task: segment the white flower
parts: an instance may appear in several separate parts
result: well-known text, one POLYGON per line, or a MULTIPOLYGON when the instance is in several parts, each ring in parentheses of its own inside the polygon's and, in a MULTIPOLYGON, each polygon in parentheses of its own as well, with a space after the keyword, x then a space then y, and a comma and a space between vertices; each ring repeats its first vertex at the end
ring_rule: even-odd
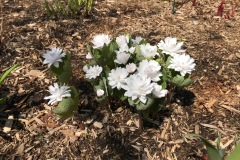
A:
POLYGON ((146 95, 150 94, 152 92, 153 88, 153 84, 151 83, 151 79, 146 76, 147 75, 137 74, 133 74, 127 79, 125 87, 124 85, 123 87, 126 91, 124 95, 124 96, 131 97, 133 101, 134 100, 138 98, 142 103, 146 103, 147 99, 146 95))
POLYGON ((164 41, 161 40, 160 43, 159 42, 157 46, 161 49, 163 53, 173 56, 176 54, 178 54, 186 51, 181 49, 181 48, 183 44, 183 42, 181 42, 177 43, 177 39, 175 38, 170 37, 166 37, 164 41))
POLYGON ((84 66, 85 67, 84 70, 86 73, 86 78, 90 79, 94 79, 101 74, 102 70, 102 67, 98 66, 99 65, 95 65, 93 66, 89 66, 91 67, 87 68, 84 66))
POLYGON ((146 61, 148 60, 144 60, 139 63, 139 67, 137 68, 138 72, 147 76, 147 77, 151 78, 152 81, 156 82, 160 80, 160 76, 162 76, 162 73, 160 72, 161 68, 160 64, 154 60, 146 61))
POLYGON ((139 37, 135 37, 135 39, 132 39, 133 45, 137 45, 144 39, 142 37, 138 36, 139 37))
POLYGON ((124 48, 128 48, 129 38, 128 36, 122 35, 116 38, 116 42, 118 45, 120 49, 121 47, 123 51, 124 48))
POLYGON ((99 89, 97 91, 97 96, 100 97, 104 95, 104 91, 105 90, 99 89))
POLYGON ((89 60, 93 58, 90 52, 88 52, 87 56, 86 54, 86 59, 90 59, 89 60))
POLYGON ((129 50, 129 49, 128 45, 122 45, 124 46, 120 46, 119 51, 120 52, 128 52, 129 50))
POLYGON ((125 84, 126 79, 128 75, 128 73, 126 69, 124 68, 117 67, 116 69, 112 69, 110 73, 109 72, 109 76, 108 78, 109 84, 112 88, 116 88, 116 86, 119 91, 125 84))
POLYGON ((170 63, 171 64, 167 67, 173 69, 176 71, 179 71, 182 76, 184 76, 188 73, 191 74, 191 72, 196 69, 194 69, 196 64, 194 63, 194 59, 192 58, 190 58, 190 56, 185 54, 181 55, 177 54, 171 59, 170 63))
POLYGON ((113 61, 119 64, 126 64, 130 56, 131 55, 124 52, 118 51, 116 51, 117 55, 116 59, 113 61))
POLYGON ((43 62, 43 64, 48 64, 48 68, 49 67, 53 64, 57 69, 59 66, 59 62, 63 62, 63 60, 61 58, 65 57, 67 55, 61 51, 63 50, 59 48, 54 47, 56 48, 52 48, 49 52, 48 50, 47 53, 46 53, 42 56, 46 59, 43 62))
POLYGON ((133 54, 136 48, 135 47, 131 47, 131 49, 130 47, 128 51, 132 54, 133 54))
POLYGON ((157 46, 153 46, 148 43, 146 44, 144 44, 140 45, 141 54, 146 58, 154 57, 155 55, 159 55, 159 53, 157 51, 157 46))
POLYGON ((132 73, 135 72, 136 68, 137 68, 135 64, 134 63, 130 63, 126 65, 126 69, 128 73, 132 73))
POLYGON ((54 83, 53 87, 51 84, 48 88, 49 88, 48 92, 49 91, 51 95, 47 97, 43 98, 45 99, 47 99, 51 100, 47 103, 51 105, 58 101, 62 101, 62 98, 65 97, 71 97, 70 91, 72 90, 69 90, 70 87, 64 85, 60 87, 59 86, 57 83, 54 83))
POLYGON ((111 41, 108 35, 102 34, 95 36, 93 40, 92 39, 93 46, 94 44, 93 48, 97 49, 101 49, 104 45, 104 44, 108 45, 111 41))
POLYGON ((157 84, 158 83, 152 83, 153 85, 153 89, 152 93, 155 98, 160 98, 165 97, 168 92, 168 90, 164 89, 162 89, 162 86, 157 84))
POLYGON ((88 68, 88 66, 86 65, 84 65, 83 70, 85 72, 87 72, 88 68))

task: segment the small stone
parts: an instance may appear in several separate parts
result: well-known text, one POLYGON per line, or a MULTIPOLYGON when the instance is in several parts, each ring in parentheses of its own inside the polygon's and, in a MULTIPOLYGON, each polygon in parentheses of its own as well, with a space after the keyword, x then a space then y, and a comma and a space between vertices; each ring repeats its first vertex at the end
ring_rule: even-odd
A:
POLYGON ((94 127, 101 129, 103 126, 104 125, 100 122, 95 121, 93 124, 94 127))

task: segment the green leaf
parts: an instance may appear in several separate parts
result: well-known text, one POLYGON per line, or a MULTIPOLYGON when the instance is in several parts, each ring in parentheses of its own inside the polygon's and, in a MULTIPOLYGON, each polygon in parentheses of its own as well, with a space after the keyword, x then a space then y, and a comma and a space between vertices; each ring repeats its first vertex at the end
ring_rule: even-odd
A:
POLYGON ((189 86, 192 82, 192 80, 188 77, 189 78, 185 78, 182 76, 178 75, 174 77, 173 76, 172 83, 173 83, 177 86, 180 87, 184 87, 189 86))
POLYGON ((114 41, 113 43, 111 43, 108 45, 104 45, 104 46, 102 49, 101 65, 102 64, 101 66, 105 66, 106 65, 111 68, 111 69, 115 67, 114 60, 116 56, 115 51, 117 47, 115 45, 118 45, 116 44, 115 43, 114 41))
POLYGON ((227 160, 240 160, 240 143, 238 143, 236 147, 234 149, 226 159, 227 160))
POLYGON ((93 56, 97 59, 101 58, 101 55, 99 50, 97 49, 93 49, 93 56))
POLYGON ((6 100, 6 98, 4 97, 2 98, 0 98, 0 104, 3 104, 6 100))
POLYGON ((118 46, 116 42, 111 42, 110 44, 110 48, 109 49, 110 53, 114 53, 118 48, 118 46))
POLYGON ((121 101, 125 101, 127 98, 127 97, 123 95, 120 97, 121 101))
POLYGON ((207 140, 201 136, 197 134, 187 134, 187 136, 197 137, 200 138, 205 145, 207 149, 208 157, 209 155, 209 160, 222 160, 223 157, 220 156, 219 152, 215 146, 213 145, 207 140))
POLYGON ((221 134, 219 134, 217 141, 217 150, 219 151, 219 155, 222 157, 226 156, 225 155, 225 151, 221 149, 220 143, 221 141, 221 134))
POLYGON ((154 98, 148 97, 147 96, 147 100, 146 104, 145 104, 141 102, 140 103, 136 105, 136 109, 139 110, 145 110, 150 107, 151 107, 151 106, 154 102, 154 98))
MULTIPOLYGON (((136 58, 138 62, 139 62, 146 59, 145 57, 140 54, 136 54, 136 58)), ((136 63, 136 62, 135 61, 135 63, 136 63)))
POLYGON ((166 66, 167 68, 170 64, 170 62, 172 58, 173 57, 169 56, 168 57, 166 61, 166 66))
POLYGON ((79 96, 78 92, 74 86, 70 86, 71 93, 71 97, 63 98, 62 100, 54 110, 53 112, 61 118, 65 119, 70 117, 77 111, 79 102, 79 96))
POLYGON ((135 48, 135 53, 140 55, 141 54, 141 50, 139 45, 138 44, 135 48))
POLYGON ((167 81, 167 72, 165 68, 163 68, 162 71, 162 79, 163 81, 167 81))
POLYGON ((87 48, 88 52, 92 53, 92 49, 93 50, 91 46, 89 45, 87 45, 87 48))
POLYGON ((189 78, 185 79, 181 85, 181 87, 186 87, 190 85, 190 83, 191 85, 193 81, 189 78))
POLYGON ((10 73, 20 65, 16 64, 15 65, 8 69, 0 78, 0 85, 1 85, 10 73))
POLYGON ((111 72, 111 70, 108 66, 104 66, 106 67, 103 67, 104 75, 104 77, 108 77, 110 72, 111 72))
POLYGON ((174 77, 173 77, 172 81, 175 85, 180 86, 181 86, 182 82, 183 84, 184 79, 185 78, 179 75, 178 75, 174 77))
POLYGON ((158 98, 154 99, 154 103, 150 106, 148 110, 149 110, 150 113, 154 113, 154 114, 159 112, 160 108, 165 106, 166 102, 166 98, 164 97, 162 98, 158 98))
POLYGON ((131 99, 133 98, 128 98, 128 102, 130 106, 135 106, 137 104, 136 99, 135 101, 131 99))
POLYGON ((107 81, 105 77, 103 77, 103 82, 105 90, 107 96, 109 96, 108 90, 107 81))
POLYGON ((64 84, 65 83, 69 83, 72 73, 72 71, 70 59, 70 56, 67 52, 67 55, 63 58, 63 62, 60 62, 59 66, 57 69, 53 64, 50 68, 53 73, 56 77, 60 83, 64 84))
POLYGON ((166 89, 167 87, 167 83, 165 81, 161 84, 162 88, 162 89, 166 89))

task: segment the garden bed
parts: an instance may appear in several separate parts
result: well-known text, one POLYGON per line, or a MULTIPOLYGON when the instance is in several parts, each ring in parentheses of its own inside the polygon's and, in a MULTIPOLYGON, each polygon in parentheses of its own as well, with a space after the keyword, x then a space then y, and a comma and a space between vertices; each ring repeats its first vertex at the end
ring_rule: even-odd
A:
MULTIPOLYGON (((48 17, 44 8, 44 0, 37 3, 32 1, 4 1, 0 18, 2 29, 0 49, 0 68, 1 74, 11 66, 18 63, 20 67, 12 73, 0 88, 1 94, 8 95, 7 105, 0 106, 0 158, 5 159, 51 159, 162 159, 200 159, 206 152, 202 143, 197 139, 186 137, 186 133, 197 133, 214 142, 220 133, 222 134, 221 144, 228 154, 233 148, 235 142, 240 140, 239 134, 240 128, 240 73, 240 48, 239 50, 240 28, 239 10, 237 9, 234 16, 230 16, 230 19, 216 17, 217 9, 220 3, 216 1, 196 1, 196 6, 192 6, 191 1, 185 4, 177 3, 176 13, 172 15, 172 3, 167 1, 152 0, 146 1, 95 1, 91 15, 86 16, 80 15, 76 18, 48 17), (113 37, 127 33, 136 36, 142 36, 154 45, 168 36, 176 37, 184 42, 184 47, 195 60, 196 68, 192 74, 193 84, 184 90, 177 89, 171 105, 159 112, 155 119, 161 124, 157 126, 145 122, 143 132, 139 132, 138 114, 131 108, 124 105, 112 104, 110 114, 107 106, 95 102, 95 94, 90 84, 84 80, 84 73, 83 68, 87 52, 86 45, 91 43, 92 38, 99 33, 107 34, 113 37), (64 121, 58 118, 52 111, 53 106, 48 106, 44 99, 48 94, 46 90, 53 80, 46 67, 42 63, 42 55, 53 46, 57 46, 70 52, 72 58, 73 76, 73 82, 78 88, 80 92, 80 101, 78 113, 64 121), (9 116, 13 116, 13 123, 10 127, 10 132, 4 133, 4 127, 9 116)), ((239 4, 226 2, 225 14, 239 4)))

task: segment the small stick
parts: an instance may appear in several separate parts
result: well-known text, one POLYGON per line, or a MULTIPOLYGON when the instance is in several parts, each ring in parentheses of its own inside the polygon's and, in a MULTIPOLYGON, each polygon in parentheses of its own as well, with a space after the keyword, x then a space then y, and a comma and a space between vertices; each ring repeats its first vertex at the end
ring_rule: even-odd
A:
POLYGON ((240 114, 240 111, 232 107, 222 104, 223 105, 219 105, 222 107, 236 113, 240 114))

